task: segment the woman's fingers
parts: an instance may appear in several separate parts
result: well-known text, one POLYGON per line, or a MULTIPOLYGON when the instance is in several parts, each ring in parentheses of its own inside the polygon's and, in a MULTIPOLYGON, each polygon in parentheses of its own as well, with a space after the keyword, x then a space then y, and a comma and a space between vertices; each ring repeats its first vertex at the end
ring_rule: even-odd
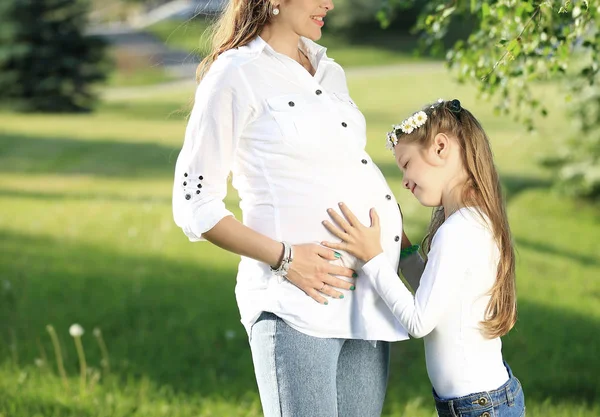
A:
POLYGON ((328 300, 317 290, 313 288, 308 288, 310 289, 305 290, 305 293, 312 298, 317 302, 320 304, 328 305, 328 300))
POLYGON ((330 264, 329 263, 326 273, 330 275, 334 275, 341 276, 349 278, 356 278, 356 272, 353 270, 342 266, 330 264))
MULTIPOLYGON (((324 246, 315 245, 316 247, 316 253, 322 258, 328 260, 335 260, 341 258, 342 255, 338 252, 334 250, 329 249, 323 245, 324 246)), ((331 248, 334 249, 342 249, 340 248, 331 248)), ((332 243, 330 244, 334 245, 336 244, 332 243)))
POLYGON ((331 286, 327 284, 325 284, 325 286, 318 291, 322 293, 323 294, 327 295, 332 298, 341 299, 345 298, 343 294, 336 290, 331 286))
POLYGON ((353 291, 356 287, 354 280, 350 282, 340 278, 338 278, 334 276, 328 276, 330 277, 326 278, 326 283, 330 286, 337 289, 353 291))
POLYGON ((322 241, 322 245, 332 249, 344 250, 345 244, 346 243, 336 243, 324 241, 323 243, 322 241))

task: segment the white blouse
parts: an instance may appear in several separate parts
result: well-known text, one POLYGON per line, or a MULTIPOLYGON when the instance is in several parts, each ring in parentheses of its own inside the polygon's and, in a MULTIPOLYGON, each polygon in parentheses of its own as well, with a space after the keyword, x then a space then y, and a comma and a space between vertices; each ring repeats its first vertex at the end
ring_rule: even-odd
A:
MULTIPOLYGON (((397 203, 382 174, 365 150, 366 138, 365 118, 348 94, 345 75, 341 67, 325 55, 325 49, 306 39, 301 39, 299 46, 309 58, 317 73, 313 76, 294 60, 273 50, 265 41, 258 37, 247 45, 224 53, 216 60, 198 87, 183 146, 176 164, 173 197, 174 220, 192 242, 202 240, 202 235, 231 213, 224 206, 229 173, 233 172, 233 186, 238 190, 244 225, 278 241, 286 240, 292 244, 313 243, 335 239, 321 224, 328 217, 326 210, 344 201, 365 224, 369 221, 369 209, 375 206, 382 222, 382 243, 387 261, 395 268, 398 264, 402 223, 397 203)), ((263 310, 276 314, 297 330, 316 337, 354 338, 391 341, 407 339, 408 335, 366 278, 356 278, 356 291, 343 291, 345 299, 331 299, 328 305, 320 305, 288 281, 273 275, 268 265, 242 256, 237 278, 236 294, 242 322, 250 336, 252 325, 263 310)), ((360 274, 361 264, 352 256, 342 252, 342 258, 335 262, 354 269, 360 274)))
MULTIPOLYGON (((428 374, 436 393, 442 398, 450 399, 499 388, 508 380, 508 373, 503 363, 500 338, 488 339, 483 336, 480 329, 490 297, 489 293, 495 282, 499 257, 499 251, 491 231, 475 209, 464 208, 449 216, 434 237, 428 259, 415 295, 410 292, 398 278, 395 266, 391 265, 385 255, 379 255, 364 265, 363 270, 398 320, 414 338, 424 338, 428 374)), ((407 275, 412 271, 423 271, 414 265, 401 270, 407 275)), ((410 256, 411 263, 421 258, 410 256)))

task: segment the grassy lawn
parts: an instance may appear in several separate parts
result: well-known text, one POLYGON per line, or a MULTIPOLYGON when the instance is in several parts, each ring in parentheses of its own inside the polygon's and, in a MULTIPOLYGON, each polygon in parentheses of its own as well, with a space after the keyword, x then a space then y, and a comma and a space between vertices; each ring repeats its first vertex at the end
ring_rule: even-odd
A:
MULTIPOLYGON (((190 244, 172 222, 170 202, 173 170, 185 126, 184 108, 193 91, 172 91, 149 98, 110 100, 95 115, 59 116, 0 114, 0 392, 0 417, 50 416, 141 416, 261 416, 247 339, 240 322, 233 291, 238 258, 208 244, 190 244), (77 322, 87 330, 82 339, 89 369, 87 389, 80 392, 77 353, 67 328, 77 322), (58 377, 53 347, 45 326, 51 324, 56 328, 65 358, 68 387, 58 377), (110 356, 110 373, 101 366, 102 354, 91 330, 101 328, 110 356)), ((600 207, 559 197, 549 189, 549 176, 534 163, 540 153, 549 152, 572 131, 561 107, 556 104, 536 135, 530 135, 509 119, 494 116, 490 105, 476 100, 474 90, 452 83, 444 72, 423 74, 416 71, 397 75, 349 77, 350 90, 369 121, 369 151, 386 175, 405 213, 408 234, 416 240, 422 236, 430 214, 401 189, 401 177, 383 143, 386 130, 428 100, 457 97, 479 116, 490 134, 509 203, 509 213, 518 253, 519 323, 504 341, 504 354, 526 390, 528 416, 552 417, 600 416, 600 337, 600 263, 597 248, 600 225, 600 207)), ((384 416, 434 417, 421 340, 396 343, 384 416)), ((228 195, 227 205, 239 216, 235 192, 228 195)), ((553 88, 541 91, 551 103, 560 103, 553 88)))
MULTIPOLYGON (((415 41, 390 33, 379 33, 370 37, 362 37, 360 43, 351 43, 344 37, 325 32, 319 43, 329 48, 328 55, 345 67, 386 65, 417 61, 417 59, 412 52, 415 47, 415 41)), ((208 41, 210 20, 199 19, 185 22, 167 21, 152 25, 148 30, 156 35, 168 45, 204 56, 211 50, 208 41)))
POLYGON ((169 76, 165 71, 160 68, 147 68, 140 68, 133 71, 115 70, 110 73, 106 83, 107 86, 112 87, 125 87, 144 86, 171 81, 175 78, 169 76))

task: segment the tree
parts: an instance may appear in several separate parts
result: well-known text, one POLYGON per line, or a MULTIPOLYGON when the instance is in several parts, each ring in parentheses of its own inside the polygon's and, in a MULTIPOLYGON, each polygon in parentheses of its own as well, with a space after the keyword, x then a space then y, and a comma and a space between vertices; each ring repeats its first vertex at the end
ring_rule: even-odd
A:
POLYGON ((92 84, 106 78, 107 66, 104 57, 104 43, 97 38, 84 35, 88 4, 85 0, 1 0, 0 5, 0 103, 20 111, 61 112, 73 112, 90 110, 95 102, 95 96, 91 88, 92 84))
MULTIPOLYGON (((474 28, 467 40, 457 42, 446 54, 447 63, 459 81, 476 81, 481 95, 495 100, 496 111, 513 115, 532 129, 534 111, 547 115, 546 106, 535 98, 531 88, 531 82, 564 78, 571 83, 570 94, 565 92, 565 98, 571 101, 571 113, 579 122, 579 130, 560 153, 546 160, 545 165, 555 167, 559 186, 573 194, 596 199, 600 198, 600 33, 596 20, 600 14, 600 6, 586 1, 541 0, 531 1, 507 0, 485 1, 434 0, 428 2, 418 20, 416 30, 421 33, 425 47, 437 52, 453 21, 466 18, 474 23, 474 28)), ((415 0, 385 0, 379 16, 383 26, 389 25, 397 11, 414 5, 415 0)))

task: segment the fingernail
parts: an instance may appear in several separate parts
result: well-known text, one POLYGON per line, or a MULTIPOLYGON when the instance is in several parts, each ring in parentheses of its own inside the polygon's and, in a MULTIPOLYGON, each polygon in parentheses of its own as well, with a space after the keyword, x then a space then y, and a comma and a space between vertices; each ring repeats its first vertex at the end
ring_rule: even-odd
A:
POLYGON ((341 202, 340 201, 339 206, 343 206, 343 203, 341 202))
POLYGON ((355 271, 352 275, 353 278, 357 278, 358 276, 358 275, 355 271))
POLYGON ((344 297, 344 295, 340 295, 339 298, 339 299, 343 299, 344 297))
POLYGON ((355 290, 355 286, 353 284, 350 288, 350 290, 354 291, 355 290))
POLYGON ((339 259, 340 257, 341 259, 341 254, 337 252, 334 252, 334 256, 339 259))
POLYGON ((328 301, 326 301, 325 300, 324 305, 328 305, 328 301))

